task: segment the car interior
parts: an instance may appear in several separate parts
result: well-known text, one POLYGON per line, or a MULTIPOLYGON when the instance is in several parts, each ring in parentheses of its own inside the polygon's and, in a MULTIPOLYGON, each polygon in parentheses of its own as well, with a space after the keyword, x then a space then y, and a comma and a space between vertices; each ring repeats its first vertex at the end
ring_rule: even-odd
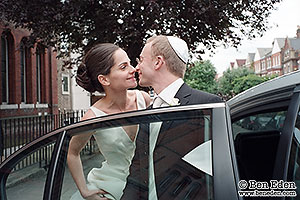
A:
POLYGON ((277 150, 281 132, 283 125, 286 113, 285 111, 270 111, 262 113, 253 114, 245 116, 233 122, 233 128, 234 142, 239 173, 241 180, 247 180, 268 181, 272 179, 277 150))
POLYGON ((269 130, 267 131, 260 131, 239 133, 235 140, 235 145, 237 162, 239 166, 239 171, 241 180, 247 180, 268 181, 272 179, 273 171, 273 167, 275 162, 277 149, 280 136, 280 130, 269 130))

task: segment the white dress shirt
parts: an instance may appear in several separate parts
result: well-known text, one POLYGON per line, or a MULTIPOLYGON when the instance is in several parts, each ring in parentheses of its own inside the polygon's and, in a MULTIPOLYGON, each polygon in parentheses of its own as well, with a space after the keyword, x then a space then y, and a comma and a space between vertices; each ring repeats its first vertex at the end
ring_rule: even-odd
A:
POLYGON ((179 78, 177 80, 172 83, 163 90, 157 95, 156 94, 154 98, 155 100, 156 96, 160 97, 164 102, 163 103, 160 107, 163 107, 172 105, 173 101, 174 98, 176 94, 180 88, 183 84, 184 83, 183 79, 179 78))
MULTIPOLYGON (((153 122, 155 123, 150 123, 150 127, 149 148, 149 194, 148 199, 151 200, 157 200, 157 194, 156 192, 155 177, 153 159, 153 154, 158 136, 161 126, 162 122, 153 122)), ((173 104, 174 100, 173 100, 176 94, 184 82, 181 78, 179 78, 168 86, 164 90, 154 97, 153 108, 169 106, 173 104)))

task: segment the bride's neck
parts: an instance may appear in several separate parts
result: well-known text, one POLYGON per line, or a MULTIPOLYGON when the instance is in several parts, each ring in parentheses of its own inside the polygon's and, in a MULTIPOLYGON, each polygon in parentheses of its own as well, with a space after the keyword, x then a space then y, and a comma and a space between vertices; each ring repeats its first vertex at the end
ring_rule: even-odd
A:
POLYGON ((121 111, 125 111, 127 106, 129 102, 129 98, 127 94, 128 91, 126 90, 124 91, 112 91, 106 92, 106 96, 104 98, 105 102, 107 102, 108 106, 113 109, 119 109, 121 111))

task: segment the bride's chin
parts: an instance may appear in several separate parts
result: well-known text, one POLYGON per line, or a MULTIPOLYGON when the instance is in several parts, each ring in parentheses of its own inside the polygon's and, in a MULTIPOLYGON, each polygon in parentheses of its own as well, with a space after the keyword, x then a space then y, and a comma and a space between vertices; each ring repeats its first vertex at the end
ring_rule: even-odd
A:
POLYGON ((133 85, 135 86, 133 87, 137 87, 137 81, 135 81, 133 85))
POLYGON ((133 84, 126 89, 132 89, 136 87, 137 87, 137 83, 133 84))

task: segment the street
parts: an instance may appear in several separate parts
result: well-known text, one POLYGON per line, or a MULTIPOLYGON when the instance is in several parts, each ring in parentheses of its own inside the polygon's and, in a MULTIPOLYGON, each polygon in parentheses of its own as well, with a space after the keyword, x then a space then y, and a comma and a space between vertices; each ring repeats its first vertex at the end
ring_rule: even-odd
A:
MULTIPOLYGON (((7 200, 18 200, 20 199, 25 200, 39 200, 43 199, 43 190, 46 179, 47 173, 45 169, 36 167, 32 167, 26 168, 8 177, 7 186, 7 200), (29 175, 25 177, 25 174, 29 175)), ((62 189, 61 200, 69 200, 70 198, 77 190, 76 186, 67 167, 66 167, 62 189)), ((90 156, 86 155, 82 157, 83 166, 85 177, 88 173, 92 168, 100 166, 103 159, 102 154, 94 154, 90 156)))

